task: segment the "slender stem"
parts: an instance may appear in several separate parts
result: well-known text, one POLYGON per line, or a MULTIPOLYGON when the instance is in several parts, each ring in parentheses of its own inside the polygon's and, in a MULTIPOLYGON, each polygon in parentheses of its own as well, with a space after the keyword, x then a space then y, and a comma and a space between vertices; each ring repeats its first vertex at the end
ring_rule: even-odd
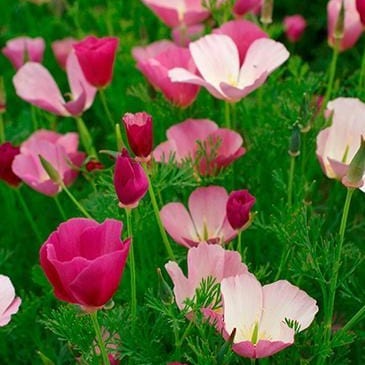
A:
POLYGON ((237 250, 241 255, 242 251, 242 231, 240 230, 238 234, 238 237, 237 250))
POLYGON ((225 105, 225 124, 226 128, 232 129, 231 128, 231 124, 230 107, 230 103, 226 101, 224 105, 225 105))
POLYGON ((340 333, 342 333, 347 331, 350 329, 357 323, 365 316, 365 304, 341 329, 337 332, 336 331, 336 336, 340 333))
POLYGON ((335 75, 336 71, 337 63, 339 52, 338 40, 336 40, 336 42, 334 46, 333 51, 332 59, 329 72, 329 77, 326 90, 325 97, 323 102, 323 106, 325 106, 331 97, 332 93, 335 75))
POLYGON ((108 119, 112 128, 113 131, 115 127, 115 123, 114 121, 111 113, 107 103, 104 89, 100 88, 102 89, 99 89, 99 93, 102 104, 108 119))
POLYGON ((170 260, 175 261, 175 257, 169 241, 165 230, 162 224, 161 220, 158 206, 156 198, 151 181, 149 177, 148 172, 146 172, 146 175, 148 179, 149 187, 149 193, 154 212, 161 236, 170 260))
POLYGON ((78 201, 73 195, 67 187, 63 184, 62 185, 62 189, 64 190, 71 200, 82 213, 82 214, 88 218, 93 219, 92 217, 86 210, 78 201))
MULTIPOLYGON (((341 265, 341 260, 342 250, 347 221, 351 200, 355 188, 347 188, 347 193, 344 206, 339 232, 339 241, 335 253, 335 261, 333 265, 333 270, 330 282, 329 292, 324 315, 324 340, 323 342, 325 347, 329 345, 331 337, 332 323, 334 308, 335 299, 338 280, 338 276, 341 265)), ((325 363, 326 355, 319 360, 320 365, 325 363)))
POLYGON ((362 58, 360 73, 358 87, 358 95, 361 96, 362 89, 364 84, 365 72, 365 48, 364 51, 362 58))
POLYGON ((6 139, 5 138, 5 132, 3 116, 1 112, 0 113, 0 144, 4 143, 6 139))
POLYGON ((279 279, 281 274, 284 267, 287 262, 291 252, 291 249, 287 249, 285 246, 284 249, 281 255, 281 257, 279 267, 276 275, 274 281, 275 279, 275 281, 279 279))
MULTIPOLYGON (((129 255, 129 259, 131 283, 131 311, 132 323, 135 323, 135 321, 137 310, 137 306, 136 283, 136 273, 135 266, 134 247, 134 243, 132 239, 132 243, 130 246, 129 255)), ((132 229, 131 214, 131 210, 127 208, 125 210, 127 222, 127 227, 128 237, 133 237, 132 229)))
POLYGON ((89 156, 97 158, 97 154, 95 148, 94 149, 92 138, 82 118, 80 117, 75 117, 76 122, 82 144, 85 149, 85 150, 89 156))
POLYGON ((30 225, 36 237, 39 242, 42 242, 42 237, 39 230, 37 226, 34 222, 34 220, 26 202, 19 188, 14 191, 16 191, 18 198, 23 210, 30 225))
POLYGON ((95 311, 90 313, 90 315, 93 325, 96 336, 96 338, 100 351, 103 363, 103 365, 108 365, 110 364, 105 344, 103 340, 101 331, 99 323, 97 317, 97 311, 95 311))
POLYGON ((255 358, 251 358, 251 365, 255 365, 256 363, 256 359, 255 358))
POLYGON ((60 213, 62 218, 64 221, 67 220, 67 217, 64 210, 63 209, 58 198, 58 196, 57 194, 54 198, 54 200, 60 213))
POLYGON ((121 131, 120 124, 118 123, 116 124, 115 125, 116 143, 117 147, 117 151, 121 151, 124 146, 125 146, 124 143, 121 131))
POLYGON ((180 348, 191 329, 194 322, 195 321, 189 321, 189 323, 184 332, 179 341, 176 342, 176 346, 179 348, 180 348))
POLYGON ((288 207, 291 208, 292 204, 292 196, 293 184, 295 165, 296 157, 291 155, 290 158, 291 158, 290 163, 289 173, 288 186, 287 195, 288 193, 287 201, 288 207))

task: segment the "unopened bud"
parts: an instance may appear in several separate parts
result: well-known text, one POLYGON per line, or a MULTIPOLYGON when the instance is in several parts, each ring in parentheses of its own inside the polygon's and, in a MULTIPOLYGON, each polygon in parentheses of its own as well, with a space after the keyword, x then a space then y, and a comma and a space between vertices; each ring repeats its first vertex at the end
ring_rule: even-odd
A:
POLYGON ((361 187, 364 183, 363 178, 365 170, 365 141, 362 135, 361 138, 361 143, 359 148, 355 155, 350 163, 349 168, 347 174, 343 177, 342 182, 345 186, 355 188, 361 187))
POLYGON ((261 14, 260 21, 265 25, 271 24, 272 22, 272 18, 274 1, 272 0, 264 0, 261 10, 261 14))
POLYGON ((158 280, 158 288, 159 296, 161 300, 164 304, 169 305, 173 303, 174 301, 174 295, 170 287, 164 278, 160 269, 161 268, 157 268, 158 280))
POLYGON ((290 141, 289 152, 288 150, 289 155, 293 157, 297 157, 300 153, 301 136, 301 132, 300 128, 299 123, 296 122, 293 126, 292 128, 292 132, 290 141))
POLYGON ((342 0, 341 3, 341 7, 336 21, 334 33, 334 39, 339 40, 341 40, 344 36, 344 26, 345 14, 345 10, 344 1, 342 0))
POLYGON ((42 166, 49 176, 51 180, 55 183, 62 186, 63 182, 58 172, 52 165, 52 164, 40 155, 39 154, 39 158, 42 166))

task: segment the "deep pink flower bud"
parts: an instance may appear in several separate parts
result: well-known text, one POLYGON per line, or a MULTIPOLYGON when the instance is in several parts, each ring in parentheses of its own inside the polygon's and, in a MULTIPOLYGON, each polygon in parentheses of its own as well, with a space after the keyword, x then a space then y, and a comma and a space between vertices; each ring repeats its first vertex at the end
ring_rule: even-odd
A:
POLYGON ((92 219, 80 218, 73 218, 60 224, 56 231, 52 232, 40 250, 40 263, 49 281, 53 287, 55 296, 60 300, 81 305, 85 310, 90 311, 97 309, 105 305, 112 297, 118 288, 128 255, 130 243, 130 239, 121 240, 122 222, 109 218, 100 224, 92 219))
POLYGON ((297 15, 288 16, 284 18, 283 22, 285 34, 289 41, 294 43, 298 41, 301 37, 307 25, 306 21, 302 15, 296 14, 297 15))
POLYGON ((10 142, 6 142, 0 145, 0 180, 4 180, 6 182, 10 185, 16 187, 21 183, 21 179, 13 173, 12 168, 12 163, 14 159, 20 152, 20 148, 13 146, 10 142))
POLYGON ((360 16, 361 23, 364 25, 365 25, 365 0, 356 0, 356 8, 360 16))
POLYGON ((139 112, 134 114, 130 113, 126 113, 122 118, 126 131, 129 145, 133 152, 137 157, 144 158, 148 158, 152 152, 153 142, 152 116, 144 112, 139 112))
POLYGON ((114 175, 114 185, 121 207, 128 208, 132 208, 136 207, 141 199, 143 198, 147 191, 149 186, 148 179, 141 165, 136 161, 130 157, 126 149, 123 149, 122 153, 117 157, 114 175))
POLYGON ((227 201, 226 210, 227 218, 232 228, 237 229, 242 229, 249 220, 250 218, 250 211, 256 200, 247 190, 240 190, 236 191, 231 192, 227 201))
POLYGON ((113 74, 113 67, 116 55, 117 48, 119 42, 117 37, 108 37, 98 38, 94 36, 89 36, 77 43, 73 46, 82 70, 88 82, 95 87, 100 88, 106 87, 111 82, 113 74))
POLYGON ((90 160, 92 161, 88 161, 85 165, 86 170, 89 172, 91 172, 95 170, 102 170, 104 169, 104 165, 100 162, 95 160, 90 160))

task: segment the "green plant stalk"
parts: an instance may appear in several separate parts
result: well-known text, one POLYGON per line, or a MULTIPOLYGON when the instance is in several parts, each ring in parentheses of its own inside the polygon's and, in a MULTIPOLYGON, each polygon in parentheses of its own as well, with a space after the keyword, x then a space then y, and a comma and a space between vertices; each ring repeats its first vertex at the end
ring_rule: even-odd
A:
POLYGON ((115 128, 115 124, 111 113, 106 100, 105 91, 103 88, 100 88, 99 91, 100 98, 105 112, 108 120, 113 131, 115 128))
POLYGON ((362 58, 360 73, 358 87, 358 96, 361 96, 362 89, 364 84, 365 72, 365 48, 364 51, 362 58))
POLYGON ((62 207, 58 198, 58 195, 56 195, 55 197, 54 195, 54 200, 58 209, 60 213, 62 218, 64 221, 67 220, 67 217, 63 208, 62 207))
POLYGON ((147 171, 145 170, 149 185, 149 189, 148 190, 154 212, 161 236, 167 252, 170 260, 175 261, 175 257, 169 241, 165 230, 162 224, 160 216, 159 209, 154 191, 150 178, 147 171))
POLYGON ((84 216, 90 219, 94 219, 93 218, 86 210, 78 201, 73 195, 67 187, 62 182, 61 186, 63 190, 64 190, 71 200, 75 205, 81 212, 84 216))
POLYGON ((4 143, 6 141, 5 136, 5 132, 3 116, 1 112, 0 113, 0 144, 4 143))
POLYGON ((76 122, 81 141, 82 144, 86 152, 90 157, 94 157, 97 158, 97 154, 95 148, 94 149, 92 138, 82 118, 80 117, 75 117, 76 122))
POLYGON ((242 230, 240 230, 238 234, 237 250, 241 255, 242 252, 242 230))
MULTIPOLYGON (((344 239, 351 199, 355 188, 347 188, 347 193, 344 206, 339 232, 339 240, 336 252, 335 261, 333 267, 333 272, 331 277, 328 298, 324 314, 324 338, 323 342, 325 347, 330 345, 332 325, 332 320, 333 316, 335 299, 338 280, 338 276, 341 265, 341 258, 344 239)), ((324 364, 327 356, 323 356, 325 357, 320 358, 319 364, 324 364)))
POLYGON ((105 344, 102 338, 102 335, 99 323, 97 317, 97 311, 95 311, 90 313, 90 315, 94 329, 96 335, 96 339, 99 347, 103 363, 103 365, 108 365, 110 364, 105 344))
POLYGON ((336 331, 336 336, 341 330, 341 332, 345 332, 352 328, 355 324, 359 322, 365 315, 365 305, 364 305, 342 328, 337 332, 336 331))
POLYGON ((287 196, 287 200, 288 208, 291 208, 292 206, 292 199, 293 183, 294 177, 295 165, 296 157, 291 155, 290 156, 290 163, 289 174, 288 183, 287 196))
POLYGON ((42 242, 42 237, 39 230, 37 226, 34 222, 32 215, 24 198, 20 190, 21 189, 15 189, 16 192, 20 203, 28 221, 36 237, 39 242, 42 242))
POLYGON ((133 330, 136 317, 137 311, 137 306, 136 283, 136 271, 135 266, 134 247, 134 243, 132 238, 133 236, 132 232, 131 209, 127 208, 125 210, 127 222, 127 229, 128 235, 132 240, 130 247, 129 254, 129 262, 131 285, 131 314, 133 326, 133 330))
POLYGON ((329 72, 329 77, 327 85, 324 101, 323 100, 321 111, 323 111, 323 109, 327 104, 327 103, 330 99, 332 94, 334 81, 336 72, 338 56, 339 54, 339 40, 336 40, 334 45, 332 59, 329 72))
POLYGON ((31 105, 31 116, 33 128, 33 131, 37 131, 38 129, 38 125, 36 113, 36 109, 34 105, 31 105))

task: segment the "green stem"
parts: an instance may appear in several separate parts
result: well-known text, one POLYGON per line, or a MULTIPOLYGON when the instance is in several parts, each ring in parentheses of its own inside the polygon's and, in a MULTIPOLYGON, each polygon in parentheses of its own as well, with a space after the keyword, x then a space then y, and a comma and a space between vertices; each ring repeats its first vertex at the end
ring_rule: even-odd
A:
POLYGON ((82 144, 86 152, 90 157, 94 157, 97 158, 97 154, 95 148, 94 149, 92 138, 82 118, 80 117, 75 117, 76 122, 82 144))
POLYGON ((100 88, 102 89, 99 89, 99 93, 101 101, 103 105, 103 107, 107 116, 108 121, 109 121, 113 131, 115 127, 115 124, 111 113, 107 103, 104 89, 100 88))
POLYGON ((162 224, 161 220, 158 206, 155 194, 147 171, 146 170, 146 175, 148 179, 149 187, 149 193, 154 212, 161 236, 170 260, 175 261, 175 257, 169 241, 165 230, 162 224))
POLYGON ((3 116, 1 112, 0 113, 0 144, 4 143, 6 139, 5 138, 5 132, 3 116))
POLYGON ((103 365, 108 365, 110 364, 105 344, 103 340, 101 331, 99 323, 97 317, 97 311, 95 311, 90 313, 90 315, 94 329, 96 335, 96 339, 99 347, 103 363, 103 365))
POLYGON ((82 213, 84 216, 90 219, 94 219, 93 218, 86 210, 78 201, 73 195, 67 187, 62 183, 61 187, 62 187, 63 191, 64 190, 71 200, 82 213))
MULTIPOLYGON (((136 316, 137 310, 137 306, 136 283, 136 273, 135 266, 134 247, 134 243, 132 238, 132 244, 130 246, 129 255, 129 259, 131 283, 131 311, 132 323, 135 323, 136 316)), ((133 238, 132 229, 131 214, 131 210, 127 208, 125 210, 127 222, 127 227, 128 237, 133 238)))
POLYGON ((33 131, 37 131, 38 129, 38 124, 37 119, 36 110, 35 106, 31 105, 31 116, 33 127, 33 131))
MULTIPOLYGON (((324 315, 324 347, 329 346, 331 337, 333 315, 336 292, 337 287, 339 270, 341 266, 341 262, 342 250, 347 221, 351 200, 354 190, 354 188, 347 188, 347 193, 344 206, 339 232, 339 241, 335 253, 335 261, 333 265, 333 272, 330 281, 330 285, 329 292, 324 315)), ((326 359, 326 354, 320 360, 319 364, 324 364, 326 359)))
POLYGON ((17 189, 15 190, 18 196, 19 201, 25 214, 28 221, 36 237, 39 242, 42 242, 42 237, 39 230, 37 226, 34 222, 34 220, 26 202, 20 190, 21 189, 17 189))
POLYGON ((360 73, 358 87, 358 96, 361 96, 362 89, 364 84, 365 72, 365 48, 364 51, 362 58, 360 73))
POLYGON ((291 252, 291 249, 287 249, 285 246, 284 249, 281 255, 281 257, 279 267, 276 275, 274 281, 276 281, 279 279, 283 269, 287 262, 291 252))
POLYGON ((365 304, 346 324, 346 325, 341 328, 337 333, 336 331, 336 336, 338 336, 340 332, 341 333, 348 331, 350 329, 357 323, 365 316, 365 304))
POLYGON ((293 184, 295 165, 296 157, 291 155, 290 158, 291 158, 290 162, 289 175, 288 184, 288 188, 287 195, 288 193, 287 200, 288 208, 291 208, 292 204, 292 196, 293 184))
POLYGON ((177 348, 181 348, 181 345, 184 343, 185 339, 190 331, 192 326, 194 322, 195 321, 189 321, 189 323, 184 332, 179 341, 176 342, 176 344, 177 348))
POLYGON ((67 217, 62 207, 58 198, 58 196, 57 194, 54 198, 54 200, 60 213, 62 218, 64 221, 67 220, 67 217))
POLYGON ((237 250, 241 255, 242 251, 242 231, 239 231, 238 236, 237 250))
POLYGON ((334 44, 332 59, 330 67, 328 83, 327 82, 327 87, 324 100, 322 106, 325 107, 330 99, 332 94, 333 87, 337 64, 338 57, 339 53, 339 49, 338 42, 337 40, 335 46, 334 44))
POLYGON ((225 124, 226 128, 231 129, 231 124, 230 107, 230 103, 226 101, 224 105, 225 105, 225 124))

